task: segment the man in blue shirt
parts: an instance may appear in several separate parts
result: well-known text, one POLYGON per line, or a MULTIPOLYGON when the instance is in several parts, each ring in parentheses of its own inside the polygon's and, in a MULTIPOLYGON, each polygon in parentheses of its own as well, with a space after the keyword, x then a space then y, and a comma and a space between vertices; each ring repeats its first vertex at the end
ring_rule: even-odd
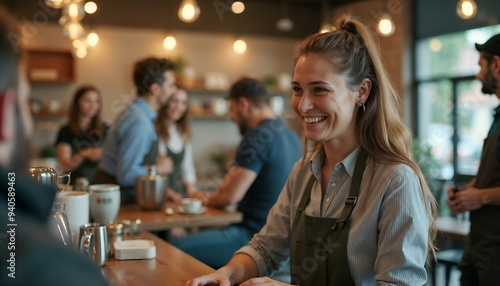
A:
POLYGON ((235 83, 230 90, 229 97, 231 117, 238 126, 243 137, 237 151, 234 165, 230 167, 223 182, 213 195, 208 196, 202 193, 197 193, 192 196, 201 198, 207 206, 221 208, 234 204, 238 204, 238 211, 243 212, 244 218, 242 223, 222 228, 204 230, 173 241, 174 245, 210 266, 216 269, 226 264, 230 259, 235 251, 247 244, 254 234, 260 231, 266 221, 269 210, 275 203, 283 187, 294 164, 302 156, 302 147, 298 135, 288 127, 274 114, 270 105, 270 97, 263 84, 256 80, 248 78, 243 78, 235 83))
POLYGON ((165 59, 147 58, 135 64, 133 76, 138 95, 137 99, 120 114, 111 128, 102 146, 103 150, 102 159, 96 175, 92 181, 93 184, 102 183, 113 183, 121 185, 121 204, 130 204, 135 203, 135 184, 137 178, 147 174, 146 165, 156 165, 158 174, 165 175, 171 172, 172 168, 171 159, 165 156, 158 156, 157 140, 158 139, 154 124, 158 110, 176 90, 175 84, 174 65, 171 61, 165 59))

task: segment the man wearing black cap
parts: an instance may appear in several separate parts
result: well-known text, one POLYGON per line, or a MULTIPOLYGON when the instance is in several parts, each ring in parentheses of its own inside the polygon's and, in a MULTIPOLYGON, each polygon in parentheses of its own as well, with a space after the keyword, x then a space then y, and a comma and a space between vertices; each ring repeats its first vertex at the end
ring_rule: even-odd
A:
MULTIPOLYGON (((499 221, 500 217, 500 104, 494 111, 494 119, 487 137, 484 142, 479 170, 475 178, 464 187, 460 188, 456 193, 449 189, 447 202, 454 213, 470 212, 471 229, 466 242, 463 257, 460 265, 461 275, 461 285, 499 285, 500 277, 500 225, 499 221)), ((500 34, 497 34, 484 43, 475 45, 480 54, 479 60, 480 70, 476 77, 483 84, 482 92, 486 94, 495 94, 500 100, 500 34)))
POLYGON ((226 264, 230 259, 235 251, 247 244, 254 234, 260 231, 266 221, 269 210, 275 203, 295 162, 302 156, 302 147, 298 135, 288 127, 274 114, 270 105, 270 96, 262 83, 254 79, 244 78, 234 84, 229 93, 230 113, 234 122, 238 125, 243 138, 237 150, 235 164, 231 166, 223 182, 213 195, 209 196, 198 193, 206 205, 214 207, 224 207, 238 203, 238 210, 244 214, 244 219, 242 223, 219 229, 211 229, 199 232, 173 241, 174 245, 214 268, 218 268, 226 264))

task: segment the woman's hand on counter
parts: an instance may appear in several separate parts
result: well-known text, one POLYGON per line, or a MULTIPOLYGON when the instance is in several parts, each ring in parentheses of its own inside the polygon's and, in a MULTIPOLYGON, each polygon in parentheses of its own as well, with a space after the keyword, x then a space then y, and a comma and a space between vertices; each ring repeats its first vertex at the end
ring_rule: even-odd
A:
POLYGON ((207 206, 208 204, 209 199, 206 193, 205 193, 201 191, 196 191, 189 194, 188 198, 196 198, 202 200, 203 204, 203 205, 207 206))
POLYGON ((174 189, 169 188, 166 193, 167 196, 167 200, 173 201, 175 203, 181 203, 182 199, 182 196, 178 193, 173 190, 174 189))

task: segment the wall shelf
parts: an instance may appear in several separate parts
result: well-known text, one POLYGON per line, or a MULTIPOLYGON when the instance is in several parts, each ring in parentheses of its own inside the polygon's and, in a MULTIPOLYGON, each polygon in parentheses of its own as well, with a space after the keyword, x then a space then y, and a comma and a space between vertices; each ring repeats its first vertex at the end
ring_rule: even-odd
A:
POLYGON ((28 50, 26 54, 27 64, 27 71, 28 77, 31 82, 42 83, 71 83, 75 81, 75 59, 70 51, 44 50, 28 50))

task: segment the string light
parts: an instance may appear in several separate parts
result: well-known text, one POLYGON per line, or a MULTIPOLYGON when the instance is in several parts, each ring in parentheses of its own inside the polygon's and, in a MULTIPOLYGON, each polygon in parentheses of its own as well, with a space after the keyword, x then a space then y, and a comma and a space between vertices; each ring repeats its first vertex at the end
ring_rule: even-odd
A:
POLYGON ((95 2, 91 1, 90 1, 86 3, 85 2, 84 9, 87 14, 94 14, 97 10, 97 4, 95 2))
POLYGON ((91 30, 88 34, 86 40, 89 46, 94 47, 98 44, 99 40, 99 34, 98 36, 97 32, 91 30))

